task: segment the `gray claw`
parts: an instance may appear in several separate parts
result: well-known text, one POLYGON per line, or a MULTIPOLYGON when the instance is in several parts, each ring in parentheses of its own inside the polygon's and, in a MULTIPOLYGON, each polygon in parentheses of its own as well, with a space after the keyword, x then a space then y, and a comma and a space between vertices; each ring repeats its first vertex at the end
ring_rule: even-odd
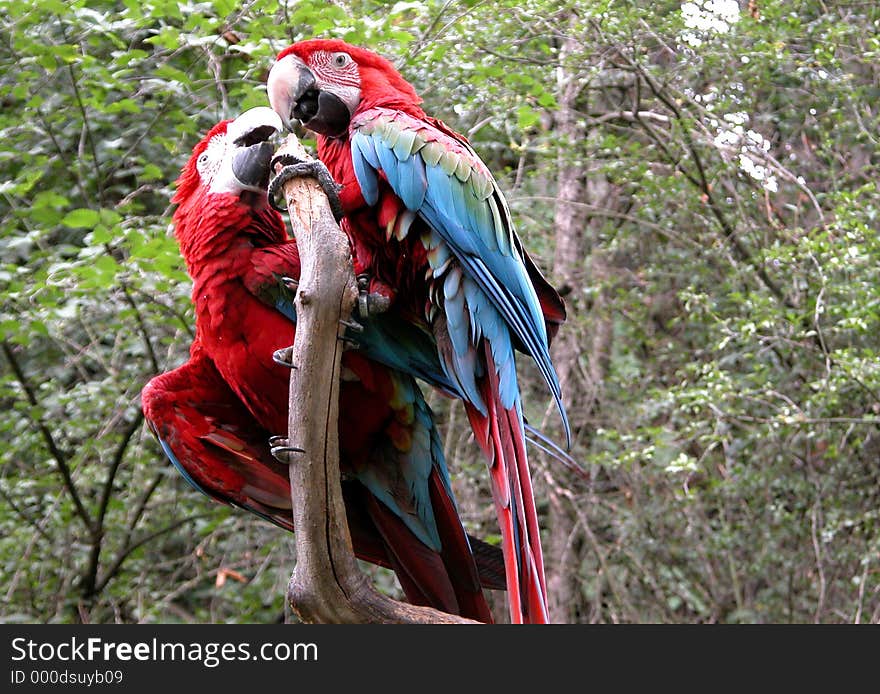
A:
POLYGON ((324 163, 319 160, 313 160, 303 161, 290 154, 277 155, 271 162, 270 167, 274 172, 277 163, 285 166, 270 180, 268 187, 268 198, 271 206, 275 209, 282 212, 286 211, 277 201, 278 194, 285 183, 293 178, 302 177, 312 177, 316 179, 328 199, 332 212, 337 223, 343 218, 344 212, 339 197, 342 187, 335 181, 324 163))
POLYGON ((289 464, 289 453, 305 453, 304 449, 293 447, 288 445, 288 438, 281 436, 272 436, 269 440, 271 454, 275 459, 284 464, 289 464))
POLYGON ((358 296, 358 312, 360 316, 365 318, 386 312, 389 308, 391 303, 389 298, 381 294, 361 292, 358 296))
POLYGON ((277 364, 293 370, 297 368, 292 362, 293 345, 292 346, 277 350, 272 354, 273 361, 277 364))
POLYGON ((369 315, 374 315, 386 312, 389 309, 391 302, 389 298, 380 294, 373 293, 368 295, 367 300, 369 315))
POLYGON ((360 333, 364 332, 364 326, 359 323, 353 319, 347 320, 339 320, 340 324, 353 332, 360 333))

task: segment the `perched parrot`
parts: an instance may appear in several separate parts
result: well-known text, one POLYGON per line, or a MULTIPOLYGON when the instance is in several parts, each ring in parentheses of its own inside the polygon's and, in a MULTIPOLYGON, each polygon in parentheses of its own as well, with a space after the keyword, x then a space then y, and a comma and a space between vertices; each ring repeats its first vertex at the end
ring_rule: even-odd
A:
MULTIPOLYGON (((393 319, 419 326, 430 336, 442 371, 434 380, 445 379, 463 399, 475 437, 487 457, 502 537, 511 621, 540 623, 548 620, 544 571, 536 510, 526 454, 522 407, 515 366, 514 348, 532 356, 558 404, 568 441, 570 432, 556 373, 549 356, 549 341, 566 317, 563 302, 527 255, 513 228, 508 206, 493 176, 463 136, 424 112, 414 89, 385 58, 338 40, 315 39, 297 43, 283 50, 270 70, 267 86, 270 105, 289 129, 295 119, 317 134, 318 156, 338 185, 339 204, 345 216, 342 225, 351 240, 356 271, 369 297, 381 297, 393 319)), ((376 321, 393 320, 380 315, 376 321)))
MULTIPOLYGON (((287 469, 270 455, 269 432, 287 431, 289 370, 273 362, 272 353, 293 343, 295 330, 291 281, 299 278, 300 266, 295 240, 289 238, 281 216, 269 206, 266 191, 273 146, 266 140, 282 127, 277 114, 262 106, 215 126, 194 149, 176 184, 174 227, 192 281, 197 333, 187 363, 152 380, 143 388, 142 403, 146 418, 167 456, 191 484, 213 498, 244 508, 288 530, 293 530, 287 469)), ((357 556, 394 569, 409 600, 482 621, 492 620, 481 586, 504 588, 503 565, 498 550, 467 536, 461 525, 433 416, 413 378, 367 358, 358 350, 343 353, 340 398, 340 448, 345 500, 357 556)))

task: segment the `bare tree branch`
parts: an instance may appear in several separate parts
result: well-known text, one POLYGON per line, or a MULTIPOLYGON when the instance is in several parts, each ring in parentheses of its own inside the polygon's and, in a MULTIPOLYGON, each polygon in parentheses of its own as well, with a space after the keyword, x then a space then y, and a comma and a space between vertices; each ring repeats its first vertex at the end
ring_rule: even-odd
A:
MULTIPOLYGON (((305 622, 344 623, 466 623, 471 621, 428 608, 401 603, 377 592, 356 564, 342 496, 339 465, 338 408, 342 347, 339 321, 349 317, 357 297, 348 241, 333 217, 327 198, 314 178, 297 178, 285 184, 284 190, 302 265, 296 302, 297 334, 291 359, 295 367, 290 374, 288 444, 304 451, 288 453, 297 558, 286 596, 294 612, 305 622)), ((282 150, 301 159, 310 158, 292 134, 282 150)))
MULTIPOLYGON (((83 504, 76 486, 66 457, 58 446, 50 430, 42 421, 36 421, 35 423, 50 453, 55 461, 64 483, 73 501, 76 512, 83 522, 90 533, 94 531, 93 521, 89 513, 83 504)), ((3 339, 2 344, 3 352, 23 390, 29 404, 33 407, 38 407, 38 401, 11 347, 7 341, 3 339)))

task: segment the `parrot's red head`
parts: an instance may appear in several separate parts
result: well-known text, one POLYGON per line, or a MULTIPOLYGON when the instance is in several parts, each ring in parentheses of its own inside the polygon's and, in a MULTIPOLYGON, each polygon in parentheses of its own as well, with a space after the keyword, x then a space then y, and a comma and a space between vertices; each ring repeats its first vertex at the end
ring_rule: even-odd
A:
POLYGON ((203 243, 223 226, 246 225, 255 214, 265 217, 267 212, 277 217, 282 235, 284 227, 280 217, 268 207, 267 189, 270 172, 270 163, 275 147, 267 140, 283 127, 281 120, 270 108, 258 107, 245 112, 235 119, 223 121, 211 129, 194 148, 176 183, 177 190, 171 202, 179 205, 174 215, 175 229, 185 254, 193 244, 203 243))
POLYGON ((329 137, 342 137, 347 134, 349 122, 356 113, 373 107, 384 107, 400 110, 416 117, 423 117, 424 113, 419 106, 422 100, 388 60, 363 48, 352 46, 340 40, 314 39, 293 44, 280 53, 269 74, 267 88, 270 104, 289 130, 293 119, 299 120, 309 129, 329 137))

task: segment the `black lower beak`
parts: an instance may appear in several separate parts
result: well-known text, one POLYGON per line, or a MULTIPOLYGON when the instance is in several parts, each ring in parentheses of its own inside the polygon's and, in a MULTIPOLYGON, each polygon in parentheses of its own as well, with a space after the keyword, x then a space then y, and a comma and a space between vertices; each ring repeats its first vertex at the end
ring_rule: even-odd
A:
POLYGON ((232 163, 232 171, 237 181, 246 189, 263 191, 267 189, 270 176, 270 164, 275 148, 270 142, 265 141, 242 148, 234 155, 232 163))
POLYGON ((338 137, 346 133, 351 119, 351 114, 345 103, 334 94, 321 90, 313 95, 308 92, 298 101, 293 113, 303 124, 307 128, 315 132, 331 137, 338 137), (304 116, 297 115, 300 111, 304 116))

